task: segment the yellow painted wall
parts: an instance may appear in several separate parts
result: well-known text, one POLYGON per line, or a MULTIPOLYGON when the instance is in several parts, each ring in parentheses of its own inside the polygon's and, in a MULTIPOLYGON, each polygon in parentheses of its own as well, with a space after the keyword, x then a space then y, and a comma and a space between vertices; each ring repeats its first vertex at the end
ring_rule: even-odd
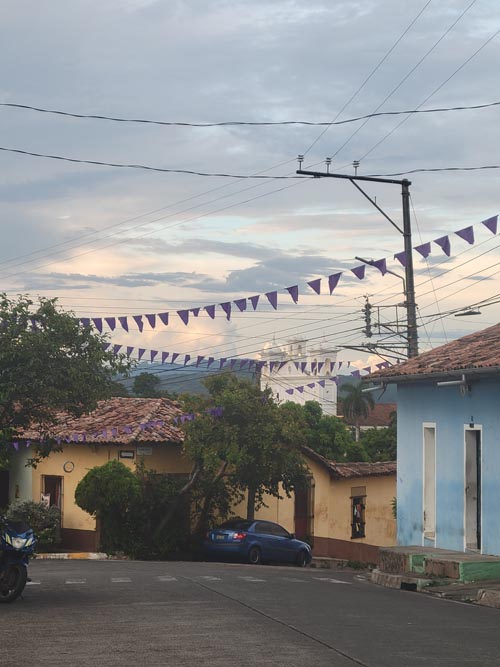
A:
MULTIPOLYGON (((264 498, 265 503, 268 507, 262 507, 254 513, 256 519, 272 521, 281 525, 290 532, 294 532, 294 497, 288 498, 284 492, 280 492, 284 499, 280 500, 267 494, 264 498)), ((245 495, 244 500, 233 508, 233 513, 238 516, 246 518, 247 500, 245 495)))
MULTIPOLYGON (((112 459, 119 460, 131 469, 135 469, 136 459, 119 459, 119 453, 120 449, 137 451, 135 446, 116 446, 92 448, 88 445, 80 444, 71 444, 66 446, 62 452, 55 452, 45 459, 33 470, 32 481, 33 500, 40 500, 42 488, 42 475, 63 476, 62 518, 62 527, 70 529, 95 530, 95 520, 77 506, 74 501, 75 490, 78 483, 91 468, 103 465, 112 459), (74 466, 73 472, 65 472, 63 467, 66 462, 72 462, 74 466)), ((144 460, 147 468, 160 472, 177 473, 186 473, 190 471, 191 465, 182 455, 181 447, 175 445, 152 445, 152 454, 139 458, 144 460)))

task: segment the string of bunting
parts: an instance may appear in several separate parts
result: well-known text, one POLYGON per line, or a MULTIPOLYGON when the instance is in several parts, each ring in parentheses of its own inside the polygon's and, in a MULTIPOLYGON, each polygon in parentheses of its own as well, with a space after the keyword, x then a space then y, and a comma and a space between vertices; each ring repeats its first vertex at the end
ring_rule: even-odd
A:
MULTIPOLYGON (((129 425, 105 427, 90 432, 86 431, 73 433, 63 437, 59 435, 53 439, 59 447, 62 444, 94 442, 97 439, 101 437, 103 442, 108 442, 110 438, 114 438, 121 434, 131 434, 138 428, 143 432, 152 429, 162 428, 165 424, 165 420, 150 420, 134 427, 129 425)), ((194 413, 188 413, 179 415, 172 418, 172 422, 177 425, 192 421, 197 417, 194 413)), ((211 409, 206 409, 206 414, 216 417, 223 417, 223 407, 216 407, 211 409)), ((34 443, 33 439, 26 439, 23 443, 27 449, 34 443)), ((17 452, 21 444, 18 440, 10 443, 17 452)), ((43 445, 44 440, 38 442, 43 445)))
MULTIPOLYGON (((217 308, 221 309, 227 320, 231 320, 233 311, 240 312, 248 311, 250 305, 254 312, 257 308, 260 300, 264 297, 274 310, 278 310, 278 289, 266 293, 238 299, 221 303, 174 311, 186 327, 193 318, 198 318, 202 310, 213 320, 216 316, 217 308)), ((126 316, 94 317, 80 318, 81 325, 85 327, 93 326, 102 334, 105 325, 113 332, 119 325, 127 333, 134 322, 142 334, 146 322, 152 330, 160 323, 168 327, 171 313, 167 312, 126 316)), ((435 243, 447 257, 451 256, 451 235, 445 235, 431 241, 413 247, 425 260, 430 254, 435 243)), ((474 225, 470 225, 453 233, 471 246, 475 244, 474 225)), ((493 234, 497 235, 498 214, 478 223, 475 227, 484 226, 493 234)), ((330 296, 335 291, 344 272, 340 271, 326 277, 330 296)), ((307 286, 316 294, 321 295, 323 278, 318 278, 307 282, 307 286)), ((293 285, 279 291, 286 291, 296 305, 299 301, 299 285, 293 285)), ((387 274, 387 258, 371 261, 371 265, 379 270, 382 275, 387 274)), ((365 279, 366 264, 348 269, 360 280, 365 279)), ((407 253, 403 251, 395 254, 393 258, 406 268, 407 262, 407 253)))
MULTIPOLYGON (((291 360, 281 361, 266 361, 247 358, 217 358, 210 356, 188 354, 155 350, 107 342, 103 344, 103 349, 116 355, 123 352, 130 358, 135 353, 138 361, 146 361, 157 364, 174 364, 179 361, 182 366, 198 367, 202 364, 207 368, 211 368, 214 364, 220 370, 224 368, 231 370, 241 370, 254 367, 259 370, 268 365, 270 373, 281 370, 291 360)), ((325 362, 304 362, 293 361, 296 370, 303 373, 312 372, 321 372, 325 362)), ((332 368, 336 366, 339 371, 345 364, 348 369, 352 361, 339 361, 331 364, 332 368)))

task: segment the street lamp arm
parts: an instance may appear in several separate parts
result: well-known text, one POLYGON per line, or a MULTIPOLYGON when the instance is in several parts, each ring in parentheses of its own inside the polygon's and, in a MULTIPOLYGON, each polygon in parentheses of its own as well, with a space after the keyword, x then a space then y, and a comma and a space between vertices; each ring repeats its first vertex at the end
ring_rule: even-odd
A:
POLYGON ((401 235, 405 235, 404 234, 403 230, 390 218, 376 202, 376 201, 369 196, 356 182, 354 179, 350 179, 351 183, 362 193, 365 198, 369 200, 376 209, 386 218, 401 235))

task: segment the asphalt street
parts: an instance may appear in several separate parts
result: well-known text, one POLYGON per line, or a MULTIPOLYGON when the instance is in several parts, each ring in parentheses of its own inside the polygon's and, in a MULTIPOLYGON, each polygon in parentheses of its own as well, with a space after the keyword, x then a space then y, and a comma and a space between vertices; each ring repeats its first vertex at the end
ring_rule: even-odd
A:
POLYGON ((41 561, 30 564, 31 581, 22 598, 9 605, 0 605, 1 667, 26 666, 88 667, 189 665, 246 667, 251 665, 339 667, 358 665, 383 667, 500 665, 500 610, 441 600, 427 595, 383 588, 373 585, 363 573, 302 568, 209 563, 102 561, 41 561))

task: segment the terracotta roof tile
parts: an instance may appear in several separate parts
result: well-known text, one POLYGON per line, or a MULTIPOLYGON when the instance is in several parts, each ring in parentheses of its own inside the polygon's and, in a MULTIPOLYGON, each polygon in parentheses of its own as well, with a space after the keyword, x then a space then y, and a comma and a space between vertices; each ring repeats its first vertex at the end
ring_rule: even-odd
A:
MULTIPOLYGON (((70 438, 74 435, 86 433, 86 443, 110 443, 129 444, 133 442, 147 443, 164 442, 182 443, 184 439, 183 431, 173 423, 173 418, 181 415, 182 411, 178 402, 165 398, 141 398, 115 397, 110 399, 99 402, 97 408, 91 413, 76 417, 61 412, 57 416, 57 422, 50 430, 50 437, 70 438), (145 428, 139 427, 152 421, 161 423, 145 428), (103 435, 102 430, 107 429, 107 436, 103 435), (112 433, 111 429, 116 429, 116 433, 112 433)), ((39 434, 36 430, 25 430, 23 439, 38 440, 39 434)))
MULTIPOLYGON (((359 418, 359 425, 367 427, 388 427, 391 422, 391 416, 397 409, 397 405, 394 403, 378 403, 370 410, 366 418, 362 417, 359 418)), ((343 419, 346 424, 350 425, 354 425, 354 421, 342 415, 342 401, 339 401, 338 406, 339 417, 343 419)))
POLYGON ((396 469, 397 465, 395 461, 385 462, 362 462, 338 463, 327 459, 313 450, 307 447, 302 447, 302 452, 308 457, 325 467, 334 479, 347 479, 363 477, 396 475, 396 469))
POLYGON ((424 353, 401 364, 384 369, 365 377, 369 379, 392 378, 417 375, 440 374, 469 369, 497 369, 500 373, 500 323, 480 331, 463 337, 424 353))

